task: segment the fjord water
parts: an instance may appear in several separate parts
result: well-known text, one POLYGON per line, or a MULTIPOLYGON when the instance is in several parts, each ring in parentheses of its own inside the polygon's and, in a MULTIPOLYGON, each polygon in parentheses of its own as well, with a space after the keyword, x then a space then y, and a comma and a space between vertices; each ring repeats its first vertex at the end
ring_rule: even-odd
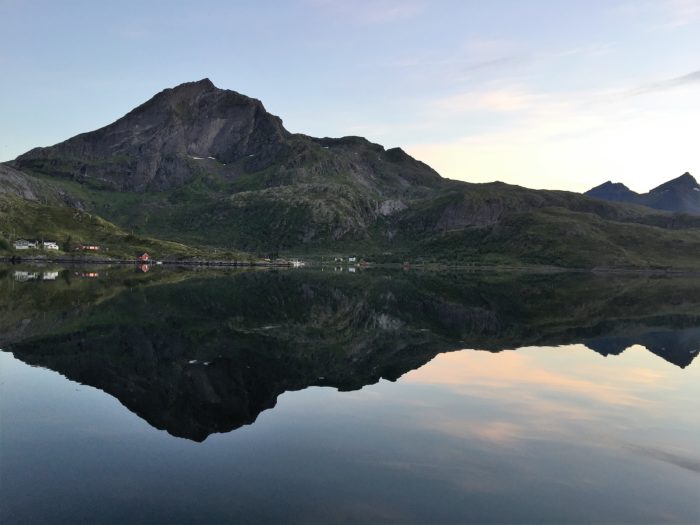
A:
POLYGON ((6 267, 0 269, 0 523, 329 523, 333 522, 490 523, 697 523, 700 482, 700 369, 696 357, 700 342, 700 280, 688 278, 598 277, 585 274, 515 275, 511 274, 299 271, 222 273, 164 271, 137 272, 132 268, 63 269, 6 267))

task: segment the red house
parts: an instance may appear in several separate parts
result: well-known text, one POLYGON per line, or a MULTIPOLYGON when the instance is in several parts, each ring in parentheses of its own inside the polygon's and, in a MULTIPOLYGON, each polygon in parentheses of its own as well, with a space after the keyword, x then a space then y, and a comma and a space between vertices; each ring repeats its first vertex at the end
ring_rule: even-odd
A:
POLYGON ((150 257, 148 253, 146 252, 145 251, 142 255, 138 256, 138 260, 144 262, 145 262, 149 261, 150 257))

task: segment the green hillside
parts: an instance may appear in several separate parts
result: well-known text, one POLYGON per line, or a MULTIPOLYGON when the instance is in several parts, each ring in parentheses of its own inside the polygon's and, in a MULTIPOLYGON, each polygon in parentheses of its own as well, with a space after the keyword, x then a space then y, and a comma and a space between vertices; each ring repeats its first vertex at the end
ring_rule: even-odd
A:
MULTIPOLYGON (((110 258, 132 258, 146 251, 153 257, 160 259, 178 259, 211 256, 211 250, 194 248, 181 243, 160 240, 155 238, 128 233, 120 228, 96 215, 70 207, 46 205, 26 200, 8 194, 0 195, 0 254, 10 255, 60 257, 70 256, 110 258), (59 245, 60 251, 27 250, 17 252, 12 249, 12 241, 17 239, 56 241, 59 245), (100 246, 100 251, 92 254, 74 251, 81 244, 94 244, 100 246)), ((221 252, 216 255, 222 258, 235 258, 247 261, 248 256, 239 252, 221 252)))
POLYGON ((47 148, 36 148, 16 158, 11 167, 0 165, 0 193, 35 203, 26 207, 6 205, 4 232, 32 236, 77 237, 82 241, 112 243, 116 252, 146 248, 161 255, 188 256, 194 252, 185 246, 202 246, 236 255, 240 251, 258 254, 352 254, 369 261, 388 262, 418 261, 457 264, 543 265, 570 268, 700 269, 700 215, 669 213, 634 204, 609 202, 571 192, 534 190, 500 183, 474 184, 441 178, 433 169, 397 148, 387 149, 360 137, 318 138, 287 132, 279 118, 267 112, 260 101, 215 86, 206 79, 164 90, 114 123, 47 148), (63 206, 83 212, 60 211, 63 206), (57 214, 54 222, 45 214, 57 214))

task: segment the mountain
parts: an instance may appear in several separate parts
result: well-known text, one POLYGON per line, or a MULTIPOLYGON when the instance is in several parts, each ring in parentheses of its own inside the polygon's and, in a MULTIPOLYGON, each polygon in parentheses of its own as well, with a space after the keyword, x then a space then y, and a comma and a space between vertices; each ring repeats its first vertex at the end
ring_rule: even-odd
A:
POLYGON ((197 170, 193 161, 216 158, 217 165, 227 165, 245 159, 244 165, 259 169, 267 167, 287 149, 286 134, 279 120, 266 112, 259 101, 228 91, 217 90, 207 78, 199 82, 189 83, 162 92, 112 124, 93 132, 82 134, 49 148, 36 148, 19 157, 14 164, 21 169, 33 169, 81 181, 89 181, 114 189, 125 191, 159 190, 180 185, 193 177, 197 170), (256 153, 257 158, 247 158, 256 153))
POLYGON ((665 183, 651 190, 645 194, 639 194, 631 190, 621 183, 613 183, 609 181, 586 192, 585 195, 609 201, 633 203, 660 210, 683 213, 700 214, 700 185, 690 173, 685 173, 679 177, 665 183))
POLYGON ((647 195, 642 195, 640 203, 653 208, 670 211, 696 214, 700 214, 700 186, 694 177, 687 173, 679 177, 663 184, 653 189, 647 195))
POLYGON ((79 135, 52 147, 34 149, 18 157, 13 164, 19 169, 46 173, 113 190, 137 192, 166 190, 182 186, 203 173, 214 174, 228 182, 246 174, 264 172, 266 177, 254 185, 260 188, 282 185, 292 179, 296 182, 334 182, 334 178, 348 178, 369 190, 393 193, 400 188, 411 194, 420 185, 431 187, 440 182, 440 176, 427 166, 414 160, 397 148, 388 151, 359 137, 347 137, 343 139, 318 139, 290 133, 283 127, 281 119, 267 112, 260 101, 229 90, 218 89, 208 78, 165 90, 112 124, 95 131, 79 135))
MULTIPOLYGON (((268 113, 260 101, 216 86, 206 79, 166 89, 109 126, 70 139, 54 146, 32 149, 9 164, 52 198, 52 204, 78 207, 139 235, 167 239, 188 244, 249 251, 260 254, 275 252, 328 254, 349 252, 374 261, 458 262, 464 264, 547 265, 570 267, 696 268, 700 251, 700 217, 680 216, 622 203, 611 203, 569 192, 531 190, 501 183, 473 184, 441 178, 433 169, 398 148, 386 149, 361 137, 319 138, 287 132, 279 118, 268 113)), ((17 194, 29 195, 20 187, 17 194)))
POLYGON ((592 197, 605 200, 617 202, 636 202, 640 195, 630 189, 622 183, 615 183, 608 181, 584 193, 592 197))

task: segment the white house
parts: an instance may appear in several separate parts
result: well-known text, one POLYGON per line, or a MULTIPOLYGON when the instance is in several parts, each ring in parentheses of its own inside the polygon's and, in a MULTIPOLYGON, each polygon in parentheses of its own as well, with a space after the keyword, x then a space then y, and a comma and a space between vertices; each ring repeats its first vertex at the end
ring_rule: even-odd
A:
POLYGON ((35 272, 19 271, 14 271, 14 279, 17 281, 23 282, 31 280, 35 280, 39 278, 39 273, 35 272))
POLYGON ((348 258, 348 262, 352 262, 350 263, 356 262, 357 258, 353 256, 348 258))
POLYGON ((43 249, 46 250, 59 250, 59 247, 57 242, 49 241, 44 241, 43 244, 43 249))
POLYGON ((14 243, 14 248, 17 250, 36 249, 38 244, 37 241, 17 240, 14 243))

